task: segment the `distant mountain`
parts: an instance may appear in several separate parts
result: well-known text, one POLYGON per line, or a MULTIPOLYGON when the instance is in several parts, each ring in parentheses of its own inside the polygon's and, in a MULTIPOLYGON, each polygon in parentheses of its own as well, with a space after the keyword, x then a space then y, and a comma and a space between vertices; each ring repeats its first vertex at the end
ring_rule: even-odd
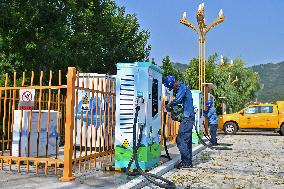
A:
POLYGON ((262 89, 259 91, 257 93, 258 100, 261 102, 272 102, 281 100, 284 101, 284 61, 276 64, 268 63, 270 64, 264 64, 256 65, 251 67, 253 70, 259 74, 262 86, 262 89))
POLYGON ((180 63, 171 63, 176 70, 180 71, 184 71, 188 66, 188 65, 180 63))

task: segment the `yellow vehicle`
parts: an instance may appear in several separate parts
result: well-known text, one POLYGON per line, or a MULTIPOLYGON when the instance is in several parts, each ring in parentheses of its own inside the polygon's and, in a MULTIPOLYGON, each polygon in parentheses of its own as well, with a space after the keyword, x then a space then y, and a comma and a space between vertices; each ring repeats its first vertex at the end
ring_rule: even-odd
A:
POLYGON ((284 101, 278 101, 273 104, 252 104, 240 111, 236 113, 229 114, 225 114, 219 117, 218 122, 218 128, 224 130, 225 134, 234 134, 240 129, 270 129, 277 130, 283 137, 284 133, 284 101))

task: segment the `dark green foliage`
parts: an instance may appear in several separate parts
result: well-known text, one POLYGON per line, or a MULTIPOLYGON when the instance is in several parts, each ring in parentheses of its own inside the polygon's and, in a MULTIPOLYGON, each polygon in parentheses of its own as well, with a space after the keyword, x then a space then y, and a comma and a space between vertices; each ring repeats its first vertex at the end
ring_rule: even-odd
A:
POLYGON ((262 83, 261 88, 257 93, 257 97, 260 102, 272 102, 277 101, 284 100, 284 61, 277 64, 272 64, 272 63, 253 66, 251 68, 256 72, 259 74, 261 83, 262 83))
MULTIPOLYGON (((185 70, 184 69, 183 76, 184 82, 189 85, 191 89, 198 89, 199 74, 199 70, 198 65, 199 67, 198 59, 196 58, 192 58, 194 59, 190 60, 189 64, 185 70)), ((216 67, 216 64, 217 54, 214 54, 208 57, 208 61, 206 63, 206 82, 213 82, 214 76, 214 71, 216 67)))
MULTIPOLYGON (((28 71, 26 75, 30 75, 30 71, 35 71, 35 78, 38 78, 39 71, 44 71, 45 74, 49 75, 49 70, 58 71, 59 69, 63 70, 62 76, 65 76, 68 65, 78 68, 82 72, 88 72, 107 73, 114 74, 116 70, 115 64, 119 62, 127 62, 142 61, 149 57, 150 46, 146 46, 150 34, 145 31, 139 31, 139 24, 135 15, 126 14, 125 9, 117 6, 113 0, 88 0, 74 1, 40 0, 35 1, 31 0, 2 0, 0 6, 0 75, 7 72, 11 75, 15 70, 19 75, 23 71, 28 71)), ((58 79, 53 78, 56 82, 58 79)))
POLYGON ((167 56, 163 59, 161 68, 164 70, 163 77, 163 79, 164 81, 164 77, 167 76, 172 75, 174 76, 176 80, 181 80, 182 78, 182 72, 181 72, 174 68, 174 64, 170 61, 170 58, 171 57, 167 56))

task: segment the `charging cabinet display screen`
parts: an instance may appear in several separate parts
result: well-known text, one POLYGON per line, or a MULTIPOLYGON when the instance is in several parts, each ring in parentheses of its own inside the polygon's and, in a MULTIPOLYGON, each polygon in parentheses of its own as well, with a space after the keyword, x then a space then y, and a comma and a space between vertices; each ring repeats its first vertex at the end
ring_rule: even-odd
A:
POLYGON ((152 86, 152 116, 153 118, 156 114, 157 116, 158 110, 158 81, 157 79, 153 79, 152 86))

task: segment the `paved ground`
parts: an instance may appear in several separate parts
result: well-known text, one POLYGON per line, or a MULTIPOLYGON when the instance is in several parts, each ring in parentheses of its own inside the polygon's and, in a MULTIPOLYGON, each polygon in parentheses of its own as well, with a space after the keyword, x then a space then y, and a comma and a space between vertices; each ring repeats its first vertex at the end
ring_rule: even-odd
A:
MULTIPOLYGON (((60 182, 56 176, 50 176, 29 174, 23 173, 19 174, 16 172, 8 172, 0 171, 0 188, 18 189, 32 189, 36 188, 45 189, 53 189, 57 188, 64 189, 74 188, 87 189, 92 188, 105 189, 116 188, 120 185, 125 183, 134 178, 135 177, 127 177, 124 173, 112 172, 108 172, 97 170, 92 170, 77 175, 75 182, 65 182, 67 183, 60 182)), ((171 144, 169 146, 169 151, 172 158, 173 158, 179 155, 178 150, 175 145, 171 144)), ((161 158, 161 161, 165 162, 168 159, 164 158, 161 158)), ((162 154, 166 154, 163 151, 162 154)), ((24 171, 24 167, 22 170, 24 171)), ((16 170, 16 168, 13 169, 16 170)))
MULTIPOLYGON (((284 189, 284 137, 276 133, 258 132, 242 132, 234 136, 224 136, 220 142, 233 144, 233 150, 213 150, 207 149, 200 153, 194 161, 194 168, 187 170, 186 169, 180 170, 176 169, 167 174, 167 177, 174 181, 181 188, 227 189, 241 189, 245 188, 250 189, 284 189)), ((150 186, 144 188, 158 188, 156 187, 150 186)))
MULTIPOLYGON (((179 188, 233 189, 264 189, 269 188, 274 189, 284 189, 284 138, 277 134, 260 132, 255 133, 249 132, 243 132, 233 136, 223 136, 220 142, 233 144, 233 150, 210 150, 208 148, 199 154, 194 161, 194 168, 187 170, 173 170, 165 175, 176 182, 179 188)), ((13 173, 0 172, 0 188, 19 188, 23 189, 30 188, 47 188, 51 189, 56 188, 66 189, 69 188, 115 188, 130 179, 124 175, 112 172, 92 171, 77 176, 76 182, 63 183, 58 181, 58 178, 53 176, 36 176, 29 174, 22 174, 20 175, 13 173)), ((177 150, 174 146, 170 151, 173 156, 177 156, 177 150)), ((146 188, 157 188, 153 186, 143 187, 146 188)))

